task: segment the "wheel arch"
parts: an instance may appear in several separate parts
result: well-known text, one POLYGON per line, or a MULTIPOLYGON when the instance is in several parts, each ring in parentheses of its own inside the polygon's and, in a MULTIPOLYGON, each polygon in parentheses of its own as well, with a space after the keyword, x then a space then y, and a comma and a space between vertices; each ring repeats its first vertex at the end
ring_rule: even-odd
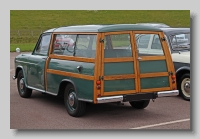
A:
POLYGON ((18 74, 20 71, 21 69, 23 74, 25 80, 24 80, 26 88, 27 86, 28 88, 27 81, 27 80, 24 68, 22 67, 24 66, 18 65, 15 71, 15 80, 17 78, 18 74))
POLYGON ((185 67, 182 67, 176 70, 176 78, 178 82, 179 80, 183 74, 189 73, 190 75, 190 67, 189 67, 183 66, 185 67))
POLYGON ((57 97, 58 96, 64 97, 62 96, 64 96, 64 92, 65 88, 68 84, 72 84, 74 87, 75 91, 77 94, 78 97, 78 94, 75 84, 72 80, 68 79, 63 79, 60 83, 58 93, 57 97))

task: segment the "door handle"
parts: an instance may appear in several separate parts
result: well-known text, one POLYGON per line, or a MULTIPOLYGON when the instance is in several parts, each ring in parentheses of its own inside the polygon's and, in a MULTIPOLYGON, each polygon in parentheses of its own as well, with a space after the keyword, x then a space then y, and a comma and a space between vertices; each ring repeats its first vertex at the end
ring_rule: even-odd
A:
POLYGON ((81 66, 77 66, 77 68, 79 72, 80 73, 83 67, 80 65, 81 66))
POLYGON ((142 60, 142 58, 140 57, 136 58, 139 60, 142 60))

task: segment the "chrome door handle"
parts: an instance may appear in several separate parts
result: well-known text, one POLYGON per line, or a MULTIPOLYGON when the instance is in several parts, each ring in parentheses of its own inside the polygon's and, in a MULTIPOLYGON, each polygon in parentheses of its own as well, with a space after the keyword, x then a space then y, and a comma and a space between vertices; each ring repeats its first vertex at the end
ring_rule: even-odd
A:
POLYGON ((142 58, 140 57, 136 58, 139 60, 142 60, 142 58))
POLYGON ((83 67, 80 65, 81 66, 77 66, 77 68, 79 72, 80 73, 83 67))

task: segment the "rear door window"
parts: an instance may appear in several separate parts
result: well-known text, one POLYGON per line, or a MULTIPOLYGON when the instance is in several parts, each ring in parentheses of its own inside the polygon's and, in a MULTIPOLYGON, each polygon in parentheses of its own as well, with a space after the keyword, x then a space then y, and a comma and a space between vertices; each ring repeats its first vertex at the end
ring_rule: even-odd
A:
POLYGON ((104 39, 104 57, 106 58, 123 57, 132 57, 132 52, 131 48, 130 35, 128 34, 114 34, 112 35, 106 35, 104 39))

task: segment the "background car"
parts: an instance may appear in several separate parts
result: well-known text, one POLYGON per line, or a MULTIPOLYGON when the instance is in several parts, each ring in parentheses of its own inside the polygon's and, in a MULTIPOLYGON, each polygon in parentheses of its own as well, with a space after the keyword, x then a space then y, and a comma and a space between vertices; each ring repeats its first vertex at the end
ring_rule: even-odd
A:
POLYGON ((135 24, 144 25, 151 26, 161 28, 166 28, 170 27, 170 26, 163 23, 137 23, 135 24))
MULTIPOLYGON (((190 28, 181 28, 163 27, 159 27, 159 25, 166 25, 164 24, 139 23, 142 25, 152 26, 160 28, 164 32, 165 36, 166 39, 171 52, 172 58, 176 72, 177 82, 177 86, 179 90, 180 93, 179 93, 182 97, 184 99, 189 101, 190 99, 190 28)), ((143 49, 144 50, 145 48, 140 48, 143 46, 141 45, 148 42, 144 42, 145 38, 149 37, 151 36, 145 36, 139 35, 141 36, 137 36, 138 49, 142 50, 143 49)), ((152 53, 152 51, 156 53, 159 52, 158 50, 154 44, 156 44, 156 38, 153 39, 153 40, 146 50, 152 53)))

